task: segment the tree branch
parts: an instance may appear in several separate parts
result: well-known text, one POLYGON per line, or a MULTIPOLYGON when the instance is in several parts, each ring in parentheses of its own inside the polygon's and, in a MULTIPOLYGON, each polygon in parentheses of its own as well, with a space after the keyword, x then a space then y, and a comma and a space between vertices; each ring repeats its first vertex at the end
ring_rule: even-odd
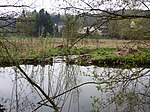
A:
POLYGON ((20 7, 18 8, 23 7, 31 7, 27 5, 0 5, 0 7, 20 7))

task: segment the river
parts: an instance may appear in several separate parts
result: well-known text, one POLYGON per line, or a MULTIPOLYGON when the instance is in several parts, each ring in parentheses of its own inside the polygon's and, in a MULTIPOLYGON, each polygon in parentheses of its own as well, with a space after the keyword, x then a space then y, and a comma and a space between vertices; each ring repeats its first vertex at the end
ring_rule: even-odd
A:
MULTIPOLYGON (((149 112, 150 108, 150 68, 132 68, 128 69, 118 68, 108 68, 93 66, 89 66, 69 65, 64 62, 59 63, 53 63, 53 65, 47 65, 43 66, 39 65, 36 66, 32 65, 20 65, 20 66, 30 78, 34 82, 39 85, 46 94, 51 97, 56 96, 72 88, 84 83, 89 82, 89 84, 86 84, 64 94, 54 99, 55 104, 59 107, 61 112, 88 112, 92 110, 102 111, 109 112, 123 111, 125 112, 129 111, 136 112, 149 112)), ((37 112, 53 112, 53 109, 49 106, 52 106, 48 103, 43 106, 39 105, 45 101, 45 98, 37 88, 32 86, 26 79, 26 78, 15 66, 11 67, 0 68, 0 104, 2 104, 6 110, 3 112, 32 112, 33 110, 37 112)))

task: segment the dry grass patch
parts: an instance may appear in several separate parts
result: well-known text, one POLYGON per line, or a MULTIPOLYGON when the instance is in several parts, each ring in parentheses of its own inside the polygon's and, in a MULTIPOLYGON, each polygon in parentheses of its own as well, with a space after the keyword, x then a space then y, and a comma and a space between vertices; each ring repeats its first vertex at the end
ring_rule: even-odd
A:
MULTIPOLYGON (((10 42, 8 42, 4 40, 0 40, 6 45, 10 52, 11 52, 12 56, 17 55, 21 57, 30 57, 30 55, 40 56, 41 55, 49 55, 51 51, 51 50, 55 51, 54 48, 57 48, 57 46, 63 45, 67 43, 67 39, 63 38, 26 38, 22 39, 16 38, 18 39, 11 39, 7 40, 10 42)), ((78 48, 86 48, 90 49, 103 48, 128 49, 132 48, 133 49, 146 48, 150 48, 150 41, 146 40, 145 41, 139 40, 119 40, 97 39, 83 39, 77 43, 76 44, 75 46, 78 48)), ((57 53, 57 50, 56 51, 57 53)))

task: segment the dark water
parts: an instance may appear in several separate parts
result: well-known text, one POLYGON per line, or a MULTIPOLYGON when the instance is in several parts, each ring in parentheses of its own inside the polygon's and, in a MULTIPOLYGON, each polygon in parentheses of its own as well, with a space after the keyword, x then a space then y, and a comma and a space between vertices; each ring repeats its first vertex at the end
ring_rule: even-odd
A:
MULTIPOLYGON (((89 84, 82 86, 59 97, 54 100, 57 105, 62 109, 62 112, 87 112, 94 109, 101 111, 112 112, 125 110, 134 104, 139 106, 132 107, 131 111, 140 112, 149 112, 150 106, 150 97, 148 96, 150 92, 150 75, 149 68, 144 68, 146 69, 140 68, 125 69, 117 68, 107 68, 92 66, 84 67, 86 66, 70 65, 66 65, 66 63, 54 63, 51 67, 51 65, 40 66, 40 65, 36 66, 30 65, 21 65, 21 67, 28 75, 31 79, 35 82, 50 96, 55 96, 69 89, 81 84, 85 82, 100 82, 113 81, 113 79, 117 80, 113 85, 108 84, 103 82, 99 87, 103 90, 98 91, 96 87, 99 85, 93 84, 89 84), (120 96, 117 98, 120 98, 121 94, 125 96, 123 93, 127 93, 126 96, 131 96, 138 95, 135 93, 138 93, 139 100, 144 103, 141 104, 136 104, 137 100, 135 101, 130 98, 132 102, 127 102, 129 98, 123 98, 126 99, 124 103, 120 102, 123 99, 118 100, 114 100, 119 102, 116 103, 110 103, 108 98, 112 97, 117 96, 118 92, 120 96), (91 97, 99 98, 99 103, 96 103, 93 107, 92 104, 93 100, 91 97), (130 78, 131 78, 131 75, 134 75, 131 80, 126 80, 130 78), (125 80, 121 80, 121 83, 119 80, 123 78, 126 77, 125 80), (145 100, 145 105, 144 102, 145 100)), ((3 104, 6 109, 5 112, 21 112, 31 112, 39 106, 38 102, 39 102, 46 98, 41 94, 39 90, 38 90, 32 86, 28 82, 22 73, 15 67, 6 67, 4 68, 0 68, 0 104, 3 104)), ((51 108, 47 106, 43 106, 36 110, 36 112, 54 112, 51 108)))

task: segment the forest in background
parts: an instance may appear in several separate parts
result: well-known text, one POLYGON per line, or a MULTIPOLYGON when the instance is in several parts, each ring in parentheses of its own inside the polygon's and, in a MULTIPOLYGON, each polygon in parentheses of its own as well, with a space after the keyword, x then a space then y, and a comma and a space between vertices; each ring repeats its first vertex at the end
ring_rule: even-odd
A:
MULTIPOLYGON (((101 18, 102 16, 107 15, 105 12, 102 13, 97 16, 89 16, 88 14, 84 13, 82 15, 78 15, 64 14, 64 15, 52 13, 54 14, 49 13, 43 9, 42 9, 38 12, 35 10, 31 12, 32 11, 23 11, 22 14, 16 17, 4 16, 5 18, 10 19, 14 19, 13 28, 13 29, 9 27, 9 29, 7 26, 2 29, 1 30, 1 35, 8 36, 12 36, 35 37, 40 37, 38 36, 46 37, 47 35, 53 37, 60 37, 60 35, 64 37, 65 39, 67 30, 68 27, 73 38, 76 38, 79 34, 79 30, 81 30, 88 27, 88 31, 89 30, 93 28, 94 26, 94 32, 92 29, 91 31, 90 35, 87 37, 92 38, 103 38, 108 39, 106 38, 115 39, 113 38, 120 39, 150 39, 150 30, 149 32, 150 26, 150 21, 146 18, 124 18, 118 19, 119 17, 114 19, 112 18, 101 18), (101 34, 96 32, 98 30, 101 32, 105 32, 106 35, 101 34), (61 27, 61 29, 58 28, 61 27)), ((130 10, 126 10, 124 11, 120 10, 115 12, 115 13, 120 14, 125 13, 126 15, 135 14, 145 16, 150 15, 149 11, 143 10, 136 10, 132 11, 130 10)), ((84 32, 87 33, 87 31, 84 32)))

